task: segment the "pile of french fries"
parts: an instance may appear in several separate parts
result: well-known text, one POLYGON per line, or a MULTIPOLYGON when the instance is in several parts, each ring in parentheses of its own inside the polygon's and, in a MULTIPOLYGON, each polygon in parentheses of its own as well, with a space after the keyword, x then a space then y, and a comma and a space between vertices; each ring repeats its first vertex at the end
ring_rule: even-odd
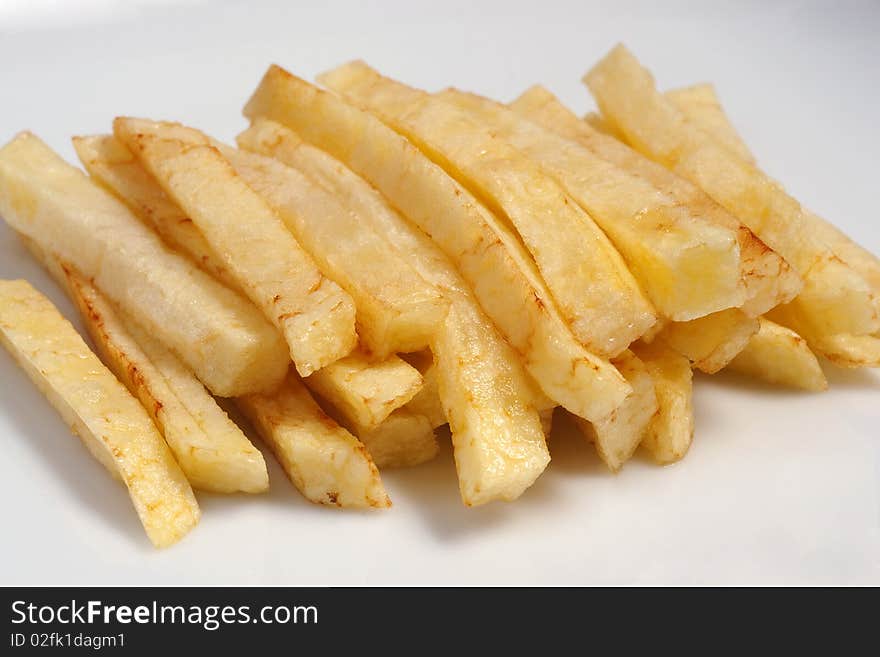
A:
POLYGON ((73 139, 85 173, 65 162, 33 134, 21 133, 0 150, 0 214, 75 302, 98 356, 44 296, 24 281, 0 281, 0 339, 96 457, 126 485, 148 536, 157 547, 175 543, 199 521, 194 491, 261 493, 269 486, 265 459, 215 399, 230 398, 276 457, 296 488, 311 502, 344 507, 388 507, 379 469, 421 464, 439 453, 435 430, 449 424, 462 500, 468 506, 518 498, 549 464, 548 438, 555 408, 570 413, 611 471, 618 471, 641 445, 661 465, 683 458, 693 438, 692 371, 734 370, 773 383, 817 392, 828 386, 817 356, 843 367, 880 366, 880 260, 799 204, 759 168, 708 85, 660 93, 648 71, 620 45, 583 77, 600 110, 580 119, 544 88, 532 87, 509 105, 453 89, 431 94, 389 79, 357 61, 319 76, 323 89, 272 65, 243 109, 250 123, 233 147, 181 124, 120 116, 109 134, 73 139))

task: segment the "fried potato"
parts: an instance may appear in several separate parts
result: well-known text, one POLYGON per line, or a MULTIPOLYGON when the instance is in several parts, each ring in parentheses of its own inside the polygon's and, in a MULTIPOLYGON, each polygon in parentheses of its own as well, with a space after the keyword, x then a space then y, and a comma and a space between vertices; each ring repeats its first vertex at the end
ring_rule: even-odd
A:
POLYGON ((655 312, 618 252, 589 215, 551 178, 535 163, 504 141, 495 137, 490 127, 481 124, 453 104, 383 77, 362 63, 354 62, 319 76, 321 82, 374 113, 393 128, 403 134, 511 224, 534 259, 562 314, 582 343, 597 354, 615 356, 656 322, 655 312))
POLYGON ((379 362, 373 361, 361 351, 355 352, 313 373, 304 382, 308 387, 331 403, 348 421, 362 428, 373 428, 382 422, 395 410, 407 404, 423 387, 421 373, 396 355, 379 362))
POLYGON ((125 318, 87 281, 41 249, 31 239, 23 238, 29 249, 67 293, 79 311, 90 337, 104 363, 142 404, 162 434, 190 484, 200 490, 222 493, 242 492, 259 493, 268 489, 268 475, 263 457, 225 413, 204 387, 173 354, 142 329, 125 318))
POLYGON ((348 354, 356 345, 355 308, 351 297, 322 273, 267 203, 240 178, 232 167, 202 133, 178 125, 118 117, 114 122, 114 131, 169 195, 189 216, 250 298, 283 334, 298 372, 302 377, 348 354))
POLYGON ((554 132, 543 128, 494 101, 455 90, 448 90, 437 95, 467 110, 473 117, 491 127, 495 135, 508 141, 538 163, 563 186, 567 193, 589 213, 612 240, 656 308, 665 317, 674 321, 686 321, 728 308, 741 306, 746 298, 736 229, 715 224, 678 203, 648 181, 596 155, 585 147, 554 132))
POLYGON ((123 143, 110 134, 85 137, 74 137, 72 141, 80 161, 93 179, 127 205, 135 215, 147 224, 153 227, 163 240, 174 249, 189 256, 195 263, 229 287, 239 290, 238 283, 190 219, 167 195, 123 143))
MULTIPOLYGON (((626 138, 597 112, 589 112, 583 116, 583 121, 596 131, 614 138, 624 143, 626 138)), ((526 92, 526 94, 539 89, 543 90, 543 88, 537 86, 526 92)))
MULTIPOLYGON (((590 353, 579 344, 561 318, 530 257, 513 232, 404 138, 370 115, 275 66, 270 68, 244 110, 249 119, 269 118, 295 129, 303 139, 327 151, 378 189, 396 208, 432 238, 461 271, 485 311, 522 358, 533 379, 549 397, 573 413, 589 419, 604 417, 623 400, 631 388, 609 362, 590 353)), ((270 121, 256 121, 252 130, 268 135, 272 132, 270 121)), ((273 150, 271 137, 260 141, 263 152, 277 156, 282 147, 273 150)))
POLYGON ((863 367, 880 367, 880 336, 857 336, 845 334, 837 334, 819 338, 815 345, 818 352, 834 364, 840 367, 850 368, 863 367))
POLYGON ((306 172, 349 207, 362 223, 386 241, 389 248, 408 260, 422 277, 441 291, 452 305, 432 344, 435 356, 430 366, 423 364, 423 369, 431 373, 430 387, 406 407, 410 412, 426 416, 433 429, 450 421, 462 497, 466 505, 480 504, 496 499, 510 500, 519 496, 546 467, 549 457, 535 406, 549 404, 528 379, 515 353, 503 340, 479 308, 466 284, 448 259, 427 236, 397 213, 377 190, 329 155, 303 143, 295 134, 279 125, 261 121, 239 138, 240 143, 268 153, 306 172))
POLYGON ((708 83, 703 83, 688 87, 667 91, 664 95, 677 106, 687 119, 706 131, 717 141, 740 158, 754 164, 755 159, 727 116, 715 92, 713 85, 708 83))
MULTIPOLYGON (((548 91, 540 87, 532 87, 510 105, 511 109, 550 130, 585 147, 600 157, 644 179, 673 198, 676 202, 704 220, 715 225, 736 230, 742 264, 742 272, 747 298, 741 309, 751 316, 757 316, 782 303, 790 301, 801 289, 800 277, 781 256, 769 248, 748 228, 714 201, 697 186, 642 155, 617 139, 592 129, 586 122, 580 120, 548 91)), ((704 276, 712 275, 710 270, 704 276)))
POLYGON ((762 317, 759 331, 751 337, 746 348, 735 357, 728 366, 728 369, 774 384, 783 385, 811 391, 823 391, 829 386, 816 357, 809 348, 805 340, 792 330, 762 317))
POLYGON ((343 507, 368 507, 385 508, 391 505, 382 483, 376 466, 362 443, 324 413, 292 372, 281 387, 270 395, 251 395, 239 397, 235 404, 251 422, 276 456, 290 480, 305 498, 315 503, 343 507))
POLYGON ((198 523, 200 511, 190 486, 160 434, 142 406, 88 348, 80 336, 45 297, 24 281, 0 281, 0 341, 98 460, 126 485, 133 503, 148 536, 156 547, 166 547, 178 541, 198 523))
POLYGON ((275 387, 283 377, 288 359, 280 335, 249 302, 230 290, 184 258, 169 251, 158 237, 122 204, 76 169, 63 161, 42 142, 30 133, 22 133, 0 151, 0 215, 14 228, 71 265, 168 348, 172 349, 214 394, 225 396, 275 387))
POLYGON ((392 413, 379 425, 370 429, 359 429, 351 426, 352 431, 362 441, 376 465, 380 468, 412 467, 436 458, 439 448, 433 428, 427 418, 403 408, 392 413))
POLYGON ((553 420, 555 409, 555 407, 552 407, 539 411, 539 415, 541 422, 542 428, 545 438, 549 438, 553 427, 553 420))
POLYGON ((412 352, 427 348, 437 325, 442 321, 449 306, 438 290, 418 275, 405 258, 388 249, 384 240, 363 226, 360 218, 298 170, 261 155, 224 148, 222 152, 245 182, 266 200, 303 247, 314 257, 320 268, 353 297, 357 312, 357 332, 362 343, 376 359, 383 359, 397 352, 412 352))
POLYGON ((753 165, 741 159, 688 120, 675 105, 656 90, 652 77, 623 46, 618 46, 588 73, 585 79, 605 116, 615 123, 634 147, 699 186, 721 205, 738 217, 768 245, 783 256, 804 277, 804 287, 787 312, 792 327, 810 341, 836 334, 869 335, 880 330, 880 320, 872 293, 864 279, 837 257, 807 228, 800 205, 777 184, 753 165))
POLYGON ((759 320, 748 316, 739 309, 727 309, 689 322, 669 323, 658 335, 675 350, 689 359, 694 367, 709 374, 716 373, 724 367, 746 347, 750 340, 759 330, 759 320))
POLYGON ((692 370, 688 359, 672 349, 661 340, 656 340, 650 344, 637 343, 633 348, 634 353, 640 358, 653 381, 658 408, 650 422, 641 444, 649 451, 657 463, 664 464, 670 463, 680 460, 687 452, 693 439, 694 429, 694 421, 692 399, 692 370))
POLYGON ((587 438, 592 440, 600 457, 612 472, 618 472, 623 465, 635 452, 641 442, 658 408, 654 382, 645 365, 633 352, 627 351, 615 360, 615 364, 631 385, 633 391, 620 406, 605 418, 597 422, 589 423, 580 418, 575 418, 576 423, 587 438))

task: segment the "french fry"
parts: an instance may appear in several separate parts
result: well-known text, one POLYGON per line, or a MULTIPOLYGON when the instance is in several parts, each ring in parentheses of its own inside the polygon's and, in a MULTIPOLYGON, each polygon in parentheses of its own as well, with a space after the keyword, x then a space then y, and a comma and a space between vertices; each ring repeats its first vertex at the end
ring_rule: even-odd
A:
POLYGON ((740 250, 735 229, 713 223, 682 205, 646 180, 598 156, 583 146, 532 122, 500 104, 480 96, 448 89, 436 96, 454 103, 492 128, 493 132, 536 161, 561 184, 568 194, 589 213, 612 240, 653 304, 663 316, 674 321, 685 321, 744 304, 745 297, 740 250))
POLYGON ((576 423, 586 437, 594 442, 598 454, 611 472, 618 472, 626 461, 633 455, 644 437, 651 421, 658 409, 658 403, 653 379, 645 365, 633 352, 628 350, 614 361, 619 370, 631 384, 633 391, 620 406, 607 417, 597 422, 590 423, 575 416, 576 423))
POLYGON ((638 343, 633 346, 634 353, 640 358, 653 381, 658 406, 657 411, 649 423, 642 444, 658 463, 663 464, 671 463, 682 459, 687 452, 693 439, 694 427, 692 396, 692 370, 688 359, 666 345, 661 338, 649 344, 638 343))
POLYGON ((709 374, 717 373, 746 348, 750 340, 759 330, 759 319, 748 316, 739 309, 727 309, 692 321, 680 323, 670 323, 659 333, 659 337, 679 353, 687 357, 696 368, 709 374))
POLYGON ((438 290, 418 275, 403 257, 388 249, 385 241, 371 230, 364 228, 358 216, 296 169, 265 156, 223 147, 222 152, 245 182, 271 206, 300 243, 315 259, 319 267, 353 297, 357 311, 357 332, 361 342, 377 360, 386 358, 397 352, 412 352, 427 348, 436 327, 444 318, 448 305, 438 290))
POLYGON ((122 204, 79 171, 63 161, 42 142, 30 133, 22 133, 0 151, 0 213, 10 226, 37 242, 42 248, 63 259, 94 284, 105 295, 177 355, 215 395, 226 396, 275 387, 283 377, 288 362, 281 336, 250 303, 218 282, 184 258, 169 251, 158 237, 122 204))
POLYGON ((403 408, 392 413, 379 425, 369 429, 362 429, 351 427, 352 432, 362 441, 376 465, 380 468, 412 467, 433 459, 437 455, 439 448, 433 428, 427 418, 403 408))
POLYGON ((811 391, 822 391, 828 389, 827 381, 818 361, 804 339, 792 330, 761 317, 759 332, 751 337, 746 348, 735 357, 728 366, 728 369, 774 384, 783 385, 811 391))
POLYGON ((72 141, 80 161, 93 179, 127 205, 136 216, 155 229, 162 239, 173 248, 189 256, 197 264, 229 287, 239 290, 238 283, 190 219, 167 195, 123 143, 110 134, 85 137, 74 137, 72 141))
MULTIPOLYGON (((561 319, 551 297, 525 249, 508 228, 415 147, 376 118, 294 76, 279 67, 270 68, 244 110, 249 119, 270 118, 296 130, 302 138, 328 152, 374 186, 413 223, 429 235, 461 271, 480 304, 524 362, 533 379, 551 399, 583 418, 603 418, 629 394, 630 386, 607 360, 601 359, 584 349, 561 319)), ((271 127, 268 121, 258 121, 252 130, 271 127)), ((272 151, 270 140, 263 142, 264 152, 272 151)))
MULTIPOLYGON (((754 158, 726 115, 711 85, 698 85, 689 89, 668 91, 665 95, 672 100, 685 116, 717 141, 735 152, 748 162, 755 162, 754 158)), ((809 210, 802 208, 802 219, 806 229, 835 255, 861 276, 868 285, 874 298, 874 306, 880 313, 880 259, 856 243, 833 225, 809 210)), ((872 336, 857 336, 842 334, 813 338, 814 346, 833 362, 843 367, 877 366, 880 352, 879 334, 872 336)), ((787 309, 783 309, 778 317, 784 321, 790 321, 791 317, 787 309)))
POLYGON ((268 475, 263 457, 194 376, 173 354, 142 329, 125 318, 86 280, 43 250, 29 238, 23 238, 30 251, 66 292, 76 306, 102 361, 141 403, 159 429, 190 484, 198 490, 222 493, 242 492, 259 493, 268 489, 268 475))
POLYGON ((686 118, 707 132, 717 141, 741 159, 751 163, 756 162, 749 149, 726 115, 712 84, 704 83, 682 88, 676 89, 665 92, 665 96, 676 105, 686 118))
POLYGON ((737 156, 687 119, 675 105, 656 90, 652 77, 623 46, 618 46, 584 77, 604 115, 620 129, 635 148, 699 186, 721 205, 740 219, 768 245, 783 256, 804 278, 803 290, 784 312, 790 326, 818 348, 823 338, 839 334, 870 335, 880 330, 880 319, 872 292, 864 279, 837 257, 808 228, 799 204, 778 185, 753 165, 737 156))
POLYGON ((385 508, 391 505, 382 483, 376 466, 362 443, 324 413, 311 397, 301 382, 291 373, 279 389, 270 395, 251 395, 239 397, 235 404, 251 422, 276 456, 290 480, 305 498, 315 503, 343 507, 366 507, 385 508))
POLYGON ((678 203, 710 223, 736 230, 742 262, 742 269, 747 298, 742 307, 743 311, 752 316, 761 315, 779 304, 789 302, 801 289, 800 277, 783 258, 764 244, 756 235, 695 185, 642 155, 617 139, 591 128, 587 122, 580 120, 546 89, 536 86, 528 90, 510 105, 512 109, 549 130, 578 143, 602 158, 646 180, 673 198, 678 203))
POLYGON ((548 404, 543 395, 534 389, 513 351, 501 338, 479 308, 466 284, 443 253, 426 236, 400 216, 372 186, 327 154, 303 143, 294 133, 276 124, 255 126, 240 137, 240 143, 274 156, 306 172, 347 205, 363 224, 385 240, 389 248, 408 260, 422 277, 441 291, 450 302, 449 316, 442 324, 432 344, 435 355, 430 366, 423 364, 423 369, 431 374, 430 386, 406 407, 412 413, 425 416, 432 428, 450 422, 463 501, 469 505, 480 504, 496 499, 511 500, 520 495, 545 468, 549 458, 534 406, 548 404))
MULTIPOLYGON (((617 130, 597 112, 589 112, 583 116, 583 121, 596 131, 614 138, 619 141, 625 142, 625 137, 617 130)), ((538 87, 534 87, 531 91, 544 88, 538 87)))
POLYGON ((408 403, 423 387, 422 377, 419 371, 396 355, 379 362, 373 361, 359 350, 315 372, 304 380, 305 385, 324 398, 351 423, 364 429, 373 428, 385 420, 392 412, 408 403))
POLYGON ((98 460, 125 484, 148 537, 156 547, 166 547, 178 541, 198 523, 200 512, 191 488, 157 429, 141 405, 88 348, 79 335, 46 298, 24 281, 0 281, 0 341, 98 460))
POLYGON ((491 129, 475 121, 453 104, 381 76, 361 62, 354 62, 319 76, 321 82, 372 112, 407 137, 513 226, 534 259, 562 314, 583 344, 599 355, 612 356, 620 353, 656 321, 656 314, 618 252, 595 222, 541 168, 503 140, 495 138, 491 129))
POLYGON ((169 195, 189 216, 250 298, 283 334, 298 372, 303 377, 348 354, 356 345, 355 308, 351 297, 322 273, 266 202, 247 185, 204 135, 183 126, 119 117, 114 122, 114 134, 127 146, 169 195))
POLYGON ((545 438, 549 438, 553 427, 553 420, 555 409, 555 407, 552 407, 539 411, 539 415, 541 422, 542 428, 545 438))

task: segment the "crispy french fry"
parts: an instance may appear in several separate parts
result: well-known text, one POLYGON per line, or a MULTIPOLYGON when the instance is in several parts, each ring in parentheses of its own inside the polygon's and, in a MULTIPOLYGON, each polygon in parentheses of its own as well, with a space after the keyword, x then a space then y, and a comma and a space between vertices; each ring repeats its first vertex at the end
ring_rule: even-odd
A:
POLYGON ((728 118, 715 92, 714 86, 708 82, 687 87, 676 89, 665 92, 665 96, 675 104, 687 119, 709 133, 717 141, 740 158, 753 164, 755 160, 747 146, 728 118))
POLYGON ((403 407, 392 413, 378 426, 368 429, 351 428, 352 432, 362 441, 376 465, 380 468, 412 467, 433 459, 437 455, 439 448, 433 428, 426 417, 414 413, 403 407))
POLYGON ((351 297, 322 273, 275 213, 236 173, 233 168, 203 134, 179 125, 119 117, 114 122, 114 131, 169 195, 189 216, 250 298, 284 335, 298 372, 304 376, 348 354, 356 345, 355 308, 351 297))
POLYGON ((371 230, 364 228, 360 218, 298 170, 271 158, 229 148, 221 148, 222 152, 245 182, 265 199, 281 218, 302 246, 314 257, 320 268, 352 296, 356 306, 358 337, 376 359, 383 359, 397 352, 412 352, 427 348, 437 326, 446 314, 448 304, 437 289, 428 283, 397 253, 388 249, 385 241, 371 230))
POLYGON ((618 472, 623 465, 635 452, 645 435, 651 421, 658 409, 658 404, 653 379, 642 361, 632 351, 627 351, 614 361, 619 370, 631 384, 633 391, 622 404, 607 417, 597 422, 589 423, 580 418, 575 417, 576 423, 587 438, 592 440, 600 457, 612 472, 618 472))
POLYGON ((307 172, 330 192, 345 202, 363 224, 385 240, 390 249, 407 258, 419 274, 443 293, 451 305, 450 314, 440 328, 432 345, 437 361, 424 368, 431 373, 430 387, 406 407, 410 412, 425 416, 433 429, 450 421, 463 501, 470 506, 498 499, 510 500, 520 495, 544 469, 549 459, 534 405, 547 405, 543 395, 534 390, 513 351, 503 341, 480 310, 467 286, 446 257, 426 236, 400 216, 372 186, 325 153, 305 144, 285 127, 266 123, 255 126, 240 137, 241 144, 266 152, 307 172))
POLYGON ((614 127, 614 126, 604 119, 600 113, 596 112, 589 112, 583 116, 583 121, 585 122, 596 131, 614 138, 622 142, 625 142, 625 137, 618 131, 614 127))
POLYGON ((720 144, 710 135, 689 121, 673 103, 657 91, 652 77, 623 46, 618 46, 584 77, 604 115, 620 129, 635 148, 699 186, 720 204, 738 217, 768 245, 783 256, 804 278, 803 290, 784 312, 790 326, 818 347, 822 338, 838 334, 871 335, 880 329, 880 319, 872 292, 864 279, 837 257, 807 228, 800 205, 764 173, 720 144))
POLYGON ((0 340, 66 422, 101 463, 124 483, 147 534, 155 546, 164 547, 177 542, 198 523, 200 512, 191 488, 157 429, 141 405, 88 348, 79 335, 46 298, 24 281, 0 281, 0 340))
POLYGON ((85 137, 74 137, 72 141, 80 161, 93 179, 127 205, 136 216, 155 229, 165 242, 175 249, 189 256, 196 264, 231 288, 239 289, 238 283, 189 218, 167 195, 123 143, 110 134, 85 137))
POLYGON ((642 444, 659 464, 671 463, 681 459, 687 452, 693 439, 694 425, 692 398, 692 370, 688 359, 672 349, 661 340, 656 340, 649 344, 638 343, 633 346, 633 351, 641 360, 653 380, 658 409, 648 425, 642 444))
POLYGON ((162 434, 190 484, 196 489, 221 493, 241 492, 258 493, 268 489, 268 475, 263 457, 225 413, 204 387, 173 354, 142 329, 125 318, 86 280, 43 250, 29 238, 23 238, 30 251, 67 293, 78 309, 90 337, 104 363, 142 404, 162 434))
MULTIPOLYGON (((432 237, 461 271, 486 313, 520 354, 529 372, 547 396, 577 415, 587 418, 603 418, 631 391, 628 384, 608 361, 594 356, 580 345, 560 318, 551 297, 524 248, 508 228, 415 147, 376 118, 294 76, 279 67, 270 68, 244 110, 247 117, 274 119, 296 130, 301 137, 327 151, 382 192, 396 208, 432 237)), ((257 122, 252 130, 271 127, 269 122, 257 122)), ((272 151, 270 139, 263 143, 264 152, 272 151)))
POLYGON ((213 393, 224 396, 275 387, 285 374, 287 358, 281 336, 250 303, 165 247, 159 238, 121 203, 76 169, 63 161, 33 134, 22 133, 0 151, 0 214, 11 226, 72 266, 167 347, 173 350, 213 393))
POLYGON ((710 374, 716 373, 724 367, 742 351, 759 329, 759 319, 748 316, 739 309, 727 309, 689 322, 669 323, 658 335, 675 350, 689 359, 695 368, 710 374))
POLYGON ((742 307, 743 311, 752 316, 757 316, 782 303, 790 301, 801 289, 801 279, 781 256, 770 249, 750 230, 695 185, 642 155, 617 139, 592 129, 586 122, 580 120, 547 90, 537 86, 528 90, 510 105, 512 109, 542 126, 578 143, 602 158, 646 180, 672 197, 675 201, 710 223, 737 230, 743 276, 747 298, 742 307))
POLYGON ((816 357, 809 348, 805 340, 792 330, 761 317, 759 332, 751 337, 746 348, 735 357, 728 366, 728 369, 760 379, 769 383, 793 387, 811 391, 823 391, 829 386, 816 357))
POLYGON ((422 378, 419 371, 396 355, 379 362, 374 361, 360 351, 355 352, 315 372, 304 380, 305 385, 324 398, 351 423, 364 429, 373 428, 382 422, 395 410, 407 404, 422 389, 422 378))
POLYGON ((576 142, 538 125, 500 104, 480 96, 448 89, 437 96, 454 103, 491 127, 494 134, 508 141, 538 163, 563 186, 567 193, 589 213, 610 237, 654 305, 663 316, 674 321, 686 321, 728 308, 741 306, 745 300, 741 258, 736 229, 714 223, 682 205, 646 180, 600 157, 576 142))
POLYGON ((614 356, 646 331, 656 320, 655 312, 618 252, 595 222, 539 166, 503 140, 495 138, 491 129, 470 118, 467 113, 451 103, 383 77, 361 62, 353 62, 319 76, 321 82, 372 112, 407 137, 513 226, 534 259, 556 302, 577 337, 592 351, 605 356, 614 356))
POLYGON ((385 508, 391 505, 382 483, 376 466, 362 443, 324 413, 311 397, 301 382, 292 372, 279 389, 270 395, 251 395, 239 397, 235 404, 252 423, 278 459, 290 480, 305 498, 315 503, 345 507, 368 507, 385 508))

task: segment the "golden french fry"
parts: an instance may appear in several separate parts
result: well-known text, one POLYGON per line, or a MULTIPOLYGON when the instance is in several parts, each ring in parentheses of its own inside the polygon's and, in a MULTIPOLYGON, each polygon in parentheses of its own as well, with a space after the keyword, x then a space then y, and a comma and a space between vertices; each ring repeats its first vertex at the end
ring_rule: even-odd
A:
POLYGON ((714 86, 708 82, 687 87, 676 89, 665 92, 665 96, 675 104, 687 119, 707 132, 717 141, 740 158, 748 162, 754 163, 755 159, 747 146, 728 118, 715 92, 714 86))
POLYGON ((614 138, 624 143, 626 138, 611 124, 602 117, 602 115, 596 112, 589 112, 583 116, 583 121, 585 122, 596 131, 614 138))
POLYGON ((560 310, 575 334, 588 348, 601 355, 614 357, 645 332, 657 319, 653 309, 617 251, 599 227, 539 166, 503 140, 495 138, 491 129, 474 120, 453 104, 381 76, 361 62, 354 62, 319 76, 321 82, 372 112, 396 130, 403 134, 489 205, 491 209, 511 223, 534 259, 560 310))
POLYGON ((633 346, 633 352, 640 358, 653 381, 658 408, 647 428, 642 444, 659 464, 664 464, 674 462, 684 457, 692 441, 694 430, 694 423, 692 399, 692 371, 689 360, 664 343, 661 338, 649 344, 638 343, 633 346))
POLYGON ((546 467, 549 457, 534 407, 549 405, 543 395, 534 389, 512 349, 506 345, 477 305, 469 289, 447 258, 430 239, 397 213, 375 188, 326 153, 304 143, 291 131, 276 124, 260 121, 238 139, 244 145, 265 152, 301 169, 347 205, 363 224, 385 240, 391 250, 406 258, 423 278, 440 290, 450 302, 451 308, 432 345, 436 358, 432 365, 423 364, 423 369, 431 373, 430 387, 406 406, 409 411, 425 416, 434 428, 450 421, 463 501, 470 506, 498 499, 510 500, 520 495, 546 467))
POLYGON ((136 216, 155 229, 162 239, 175 249, 189 256, 196 264, 231 288, 239 289, 238 283, 189 218, 167 195, 126 146, 111 134, 85 137, 74 137, 72 141, 80 161, 93 179, 127 205, 136 216))
POLYGON ((588 423, 581 418, 575 418, 576 423, 587 438, 592 440, 600 457, 612 472, 617 472, 634 453, 642 441, 658 407, 654 381, 644 363, 631 351, 627 351, 614 361, 620 371, 632 386, 633 391, 620 406, 607 417, 597 422, 588 423))
POLYGON ((311 397, 300 381, 291 373, 279 389, 270 395, 251 395, 239 397, 235 404, 253 424, 263 439, 271 448, 291 481, 305 498, 315 503, 345 507, 368 507, 385 508, 391 505, 382 483, 376 466, 362 443, 324 413, 311 397))
POLYGON ((67 164, 33 134, 22 133, 0 151, 0 214, 11 226, 72 266, 117 305, 177 355, 213 393, 224 396, 272 388, 283 378, 288 360, 280 335, 251 304, 185 259, 169 251, 158 237, 123 205, 77 169, 67 164))
POLYGON ((801 279, 781 256, 770 249, 736 218, 721 207, 697 186, 642 155, 617 139, 591 128, 587 122, 580 120, 546 89, 537 86, 528 90, 510 105, 511 109, 548 129, 578 143, 602 158, 646 180, 673 198, 678 203, 712 224, 736 230, 742 262, 742 270, 747 299, 742 306, 743 311, 752 316, 757 316, 782 303, 790 301, 801 289, 801 279))
POLYGON ((108 470, 123 481, 148 536, 155 546, 164 547, 177 542, 198 523, 200 512, 191 488, 157 429, 141 405, 88 348, 80 336, 47 299, 24 281, 0 281, 0 340, 6 348, 90 451, 108 470))
MULTIPOLYGON (((584 349, 561 319, 551 297, 526 250, 507 227, 414 146, 371 115, 294 76, 275 65, 269 69, 245 109, 247 117, 274 119, 297 131, 302 138, 328 152, 374 186, 413 223, 428 234, 461 271, 479 302, 513 348, 520 354, 531 376, 549 398, 584 418, 603 418, 625 398, 631 388, 607 360, 601 359, 584 349)), ((257 121, 249 134, 255 141, 259 130, 272 130, 269 121, 257 121)), ((278 156, 281 146, 272 153, 271 138, 261 142, 265 152, 278 156)))
POLYGON ((784 313, 793 327, 810 342, 818 343, 822 338, 838 334, 871 335, 880 329, 880 319, 872 292, 864 279, 829 250, 805 223, 800 205, 777 184, 752 164, 740 158, 686 118, 673 102, 657 92, 651 74, 622 46, 617 46, 584 77, 604 115, 620 129, 635 148, 699 186, 720 204, 740 219, 768 245, 783 256, 804 278, 803 290, 784 313))
POLYGON ((728 366, 728 369, 748 375, 770 383, 794 387, 812 391, 823 391, 829 386, 816 357, 809 348, 805 340, 792 330, 761 317, 759 332, 751 337, 746 348, 735 357, 728 366))
POLYGON ((114 122, 114 131, 169 195, 189 216, 253 302, 284 335, 298 372, 304 376, 348 354, 356 345, 355 308, 351 297, 322 273, 267 203, 243 181, 205 135, 180 125, 119 117, 114 122))
POLYGON ((396 355, 379 362, 373 361, 360 351, 355 352, 315 372, 304 380, 305 385, 324 398, 351 423, 365 429, 374 427, 382 422, 395 410, 407 404, 423 388, 422 377, 416 369, 396 355))
POLYGON ((266 200, 303 247, 314 257, 319 267, 353 297, 357 311, 358 338, 376 359, 383 359, 397 352, 412 352, 427 348, 437 325, 443 320, 449 305, 435 287, 429 284, 398 254, 388 249, 385 240, 363 226, 360 218, 298 170, 269 157, 222 147, 222 152, 245 182, 266 200))
POLYGON ((682 205, 646 180, 600 157, 576 142, 538 125, 500 104, 482 97, 454 90, 448 90, 436 95, 455 104, 490 127, 495 135, 506 140, 531 158, 560 183, 568 194, 588 212, 608 235, 661 315, 674 321, 686 321, 728 308, 741 306, 746 298, 736 229, 715 224, 682 205))
POLYGON ((759 319, 748 316, 739 309, 727 309, 692 321, 680 323, 670 323, 659 333, 659 337, 679 353, 687 357, 695 368, 710 374, 716 373, 724 367, 742 351, 759 329, 759 319))

